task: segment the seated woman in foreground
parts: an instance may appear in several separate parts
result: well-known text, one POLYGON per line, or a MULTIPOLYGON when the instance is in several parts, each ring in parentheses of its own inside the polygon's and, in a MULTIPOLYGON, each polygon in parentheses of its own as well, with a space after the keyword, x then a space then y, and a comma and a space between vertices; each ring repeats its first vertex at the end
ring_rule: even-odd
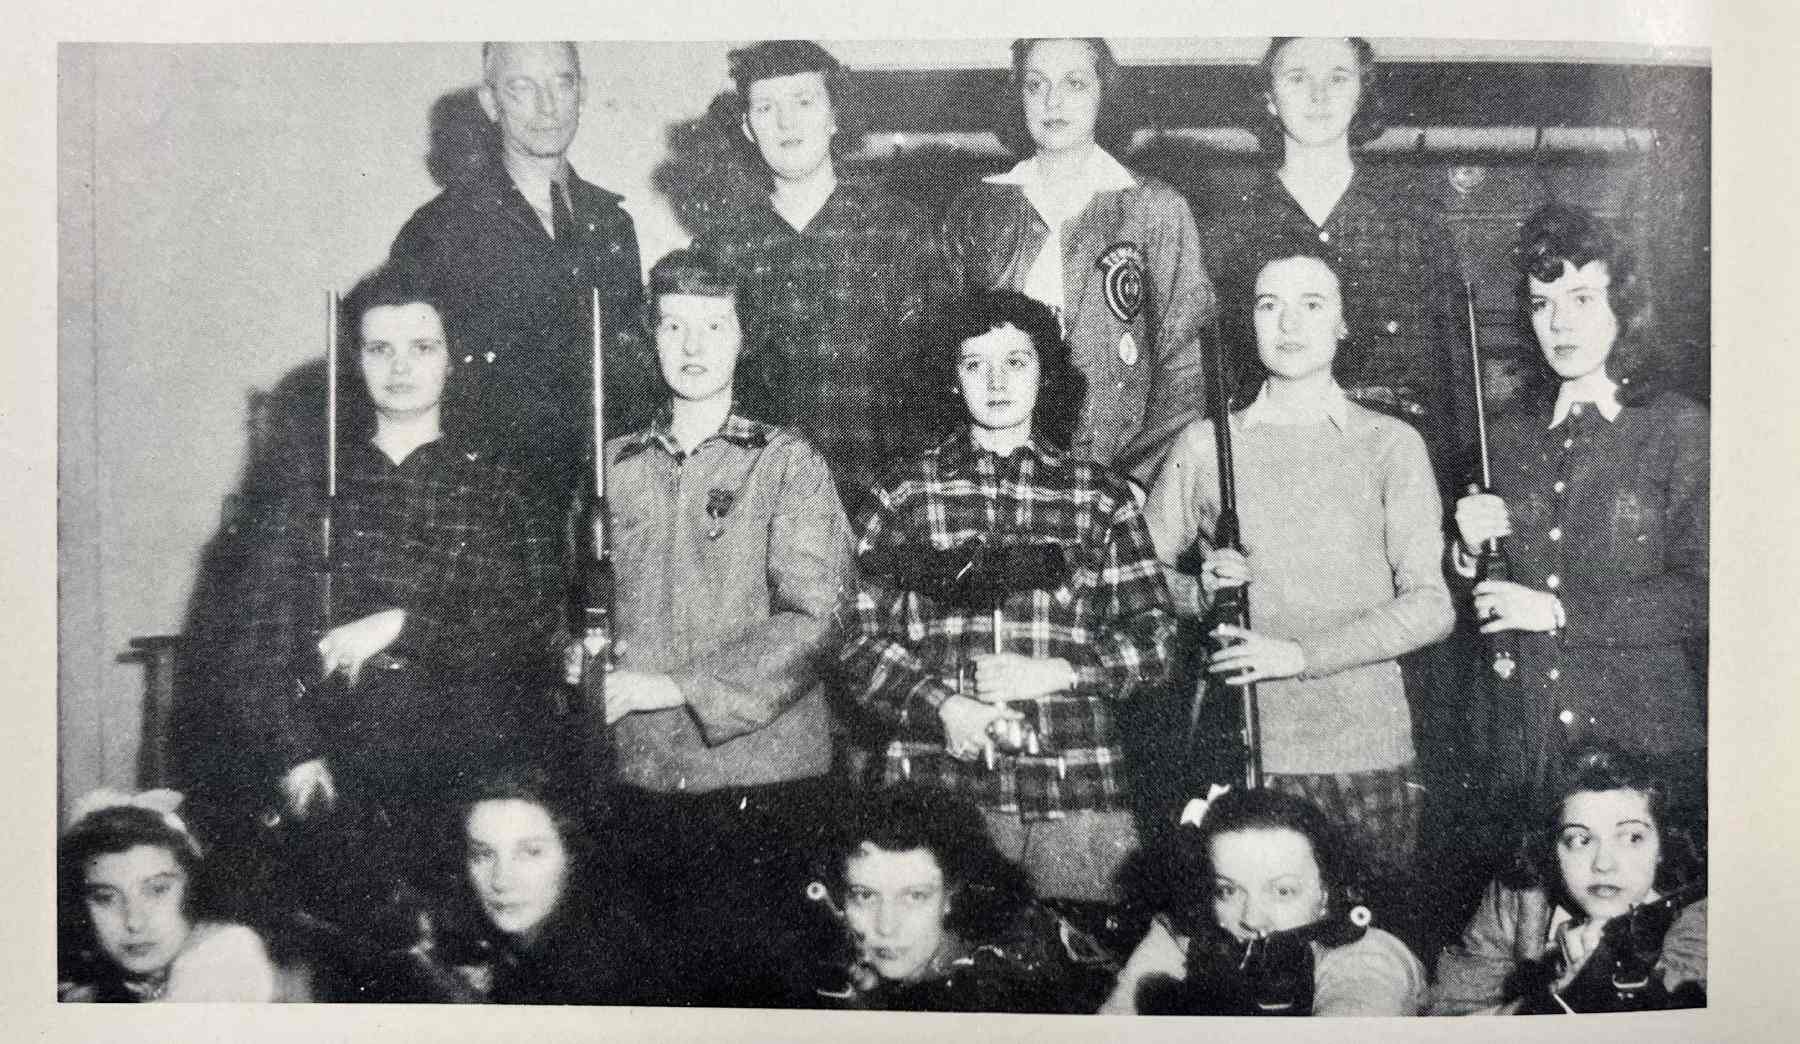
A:
POLYGON ((1574 749, 1565 765, 1565 783, 1541 825, 1522 844, 1517 868, 1490 885, 1459 943, 1440 954, 1432 1014, 1525 1014, 1647 1010, 1705 1005, 1706 907, 1703 859, 1694 839, 1705 835, 1684 821, 1685 799, 1644 755, 1592 743, 1574 749))
POLYGON ((1101 1014, 1325 1015, 1397 1016, 1417 1014, 1427 997, 1424 966, 1398 938, 1370 925, 1369 910, 1356 901, 1361 869, 1340 829, 1312 804, 1279 791, 1226 789, 1210 801, 1191 801, 1171 841, 1172 879, 1182 891, 1173 909, 1158 917, 1127 963, 1101 1014))
POLYGON ((454 821, 463 867, 442 943, 428 930, 414 949, 427 997, 436 1001, 541 1004, 641 1004, 662 1001, 646 935, 617 886, 602 883, 590 840, 592 833, 578 814, 575 794, 542 769, 510 766, 491 771, 474 785, 460 804, 454 821))
POLYGON ((840 945, 820 961, 811 980, 813 996, 800 1002, 831 1007, 892 1010, 1027 1012, 1092 1012, 1117 965, 1098 945, 1033 899, 1025 873, 1002 856, 987 835, 979 811, 946 791, 914 785, 896 785, 860 796, 823 856, 822 880, 811 883, 807 895, 831 909, 840 945))
POLYGON ((58 999, 65 1002, 221 1001, 266 1002, 278 999, 277 976, 259 936, 246 926, 207 919, 199 880, 203 863, 201 847, 177 811, 183 796, 168 789, 131 796, 99 790, 78 801, 58 849, 59 946, 58 999))

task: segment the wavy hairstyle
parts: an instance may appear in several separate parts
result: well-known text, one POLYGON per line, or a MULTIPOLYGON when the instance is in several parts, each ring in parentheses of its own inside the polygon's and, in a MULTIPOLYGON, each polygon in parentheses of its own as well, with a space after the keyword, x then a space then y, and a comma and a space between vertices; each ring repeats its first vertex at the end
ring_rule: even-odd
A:
POLYGON ((362 376, 360 358, 363 345, 362 320, 373 309, 421 304, 431 307, 442 323, 446 339, 447 364, 446 383, 442 399, 442 425, 446 431, 455 432, 456 402, 461 391, 460 340, 453 328, 446 301, 423 271, 406 263, 388 263, 368 272, 340 301, 338 389, 340 438, 345 440, 366 439, 374 434, 376 409, 362 376))
POLYGON ((120 970, 101 952, 85 900, 86 872, 90 863, 101 856, 119 854, 141 846, 166 849, 187 877, 183 912, 191 924, 216 912, 198 844, 192 834, 176 827, 162 813, 138 806, 113 806, 90 813, 71 825, 59 840, 57 852, 58 974, 65 981, 106 983, 119 978, 120 970))
POLYGON ((749 111, 751 87, 756 81, 806 73, 821 74, 838 130, 829 143, 834 162, 857 147, 866 125, 849 70, 818 43, 807 40, 784 39, 763 41, 728 52, 728 62, 734 90, 713 114, 749 168, 768 178, 770 174, 757 146, 741 132, 749 111))
POLYGON ((1033 897, 1027 874, 1001 854, 990 838, 980 812, 971 803, 945 790, 910 784, 897 784, 853 795, 840 824, 827 839, 816 868, 835 902, 841 907, 845 901, 847 864, 867 845, 893 854, 924 850, 932 856, 943 875, 949 907, 945 926, 967 941, 979 941, 1001 931, 1033 897))
MULTIPOLYGON (((1278 158, 1285 153, 1285 130, 1279 118, 1271 109, 1276 65, 1280 52, 1289 44, 1304 37, 1282 36, 1271 38, 1254 72, 1256 89, 1248 102, 1250 109, 1249 126, 1263 151, 1278 158)), ((1373 46, 1365 37, 1345 37, 1357 56, 1361 89, 1357 109, 1353 115, 1347 132, 1350 145, 1356 148, 1380 136, 1385 128, 1377 62, 1373 46)))
MULTIPOLYGON (((1335 262, 1321 253, 1281 246, 1254 257, 1248 269, 1252 278, 1245 286, 1251 291, 1243 300, 1222 303, 1222 327, 1233 332, 1236 343, 1226 347, 1230 368, 1227 373, 1233 408, 1241 408, 1254 399, 1269 372, 1261 362, 1254 331, 1255 280, 1270 264, 1296 258, 1312 259, 1330 271, 1338 286, 1342 305, 1345 281, 1335 262)), ((1366 365, 1367 353, 1352 327, 1339 343, 1330 368, 1334 377, 1344 387, 1354 387, 1358 382, 1366 365)), ((1350 317, 1346 311, 1344 318, 1347 324, 1350 317)))
POLYGON ((1704 830, 1699 823, 1704 795, 1686 792, 1680 779, 1648 754, 1610 742, 1588 741, 1571 748, 1559 768, 1555 795, 1537 812, 1536 821, 1523 830, 1513 865, 1505 876, 1509 885, 1540 887, 1566 905, 1573 901, 1563 893, 1562 875, 1556 853, 1563 809, 1568 798, 1578 793, 1629 790, 1644 795, 1660 840, 1660 859, 1653 884, 1663 894, 1698 879, 1705 871, 1704 830))
POLYGON ((1216 874, 1212 860, 1212 840, 1221 835, 1246 831, 1289 830, 1307 839, 1327 895, 1326 919, 1347 924, 1350 910, 1361 903, 1367 871, 1366 856, 1346 832, 1312 802, 1277 790, 1232 788, 1212 801, 1199 825, 1178 827, 1169 840, 1170 878, 1178 887, 1170 912, 1178 927, 1193 939, 1209 946, 1227 941, 1228 932, 1217 924, 1212 904, 1216 874))
POLYGON ((1074 39, 1086 45, 1093 60, 1101 92, 1095 127, 1095 142, 1118 158, 1128 148, 1139 121, 1139 115, 1124 68, 1117 61, 1108 43, 1102 38, 1020 38, 1011 43, 1011 73, 996 107, 995 132, 1005 146, 1019 158, 1031 157, 1037 150, 1024 114, 1023 89, 1026 67, 1033 47, 1040 42, 1056 39, 1074 39))
MULTIPOLYGON (((1604 365, 1607 375, 1620 385, 1619 400, 1628 405, 1648 401, 1667 378, 1667 361, 1655 350, 1650 331, 1653 318, 1647 279, 1640 273, 1636 251, 1607 222, 1585 209, 1555 200, 1532 213, 1523 224, 1510 258, 1520 277, 1520 321, 1528 344, 1538 342, 1531 320, 1530 281, 1553 282, 1562 276, 1566 265, 1577 269, 1596 260, 1605 264, 1609 278, 1608 301, 1618 323, 1619 335, 1604 365)), ((1540 365, 1539 378, 1529 392, 1553 399, 1559 382, 1540 352, 1536 353, 1540 365)))
POLYGON ((957 367, 964 342, 1010 325, 1026 335, 1037 352, 1040 370, 1038 394, 1033 413, 1033 435, 1065 451, 1072 442, 1088 387, 1086 377, 1077 366, 1055 315, 1047 305, 1010 288, 974 291, 957 302, 947 319, 942 336, 921 354, 918 365, 920 385, 929 391, 924 402, 934 432, 943 438, 970 420, 967 409, 960 397, 957 367))

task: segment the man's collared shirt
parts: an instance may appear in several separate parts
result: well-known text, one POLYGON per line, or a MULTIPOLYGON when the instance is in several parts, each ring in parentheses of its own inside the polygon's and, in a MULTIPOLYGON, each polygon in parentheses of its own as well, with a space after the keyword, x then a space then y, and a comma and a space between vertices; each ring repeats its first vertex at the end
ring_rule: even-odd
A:
POLYGON ((696 792, 790 781, 822 775, 830 766, 831 739, 819 668, 835 653, 838 609, 849 582, 851 537, 826 464, 805 440, 792 431, 730 413, 719 431, 686 452, 671 437, 667 411, 645 431, 609 441, 607 488, 614 544, 621 668, 669 675, 683 694, 683 706, 628 715, 614 726, 620 781, 657 792, 696 792))
POLYGON ((889 476, 875 492, 857 550, 866 564, 854 604, 856 629, 843 652, 844 665, 865 703, 897 729, 887 751, 886 778, 932 782, 967 794, 983 807, 1033 820, 1061 818, 1068 811, 1122 808, 1121 747, 1113 704, 1164 679, 1173 627, 1169 596, 1139 507, 1123 479, 1089 461, 1058 453, 1035 441, 1004 458, 975 448, 966 428, 889 476), (960 665, 994 649, 993 617, 987 610, 958 607, 921 592, 901 589, 895 577, 874 563, 899 561, 923 551, 964 548, 973 540, 1004 546, 1051 542, 1060 545, 1071 570, 1057 589, 1010 593, 1001 607, 1003 649, 1038 658, 1062 657, 1076 669, 1077 689, 1034 700, 1046 751, 1043 757, 1001 755, 994 770, 948 756, 936 708, 955 691, 960 665))

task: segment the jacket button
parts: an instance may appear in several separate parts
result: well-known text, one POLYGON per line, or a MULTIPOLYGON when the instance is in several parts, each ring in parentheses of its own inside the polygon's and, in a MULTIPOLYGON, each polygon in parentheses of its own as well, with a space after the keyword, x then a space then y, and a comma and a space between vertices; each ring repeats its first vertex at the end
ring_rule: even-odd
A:
POLYGON ((1553 527, 1548 531, 1548 536, 1551 541, 1559 541, 1562 534, 1560 527, 1553 527))
POLYGON ((1573 723, 1575 716, 1571 710, 1563 709, 1558 716, 1558 720, 1565 725, 1569 725, 1573 723))
POLYGON ((1553 491, 1560 494, 1566 490, 1566 482, 1559 480, 1553 484, 1553 491))
MULTIPOLYGON (((1556 681, 1560 679, 1560 668, 1552 667, 1547 672, 1547 678, 1551 681, 1556 681)), ((1570 713, 1565 710, 1565 714, 1570 713)))
POLYGON ((1551 590, 1557 590, 1560 586, 1560 577, 1556 574, 1551 574, 1546 577, 1545 584, 1551 590))

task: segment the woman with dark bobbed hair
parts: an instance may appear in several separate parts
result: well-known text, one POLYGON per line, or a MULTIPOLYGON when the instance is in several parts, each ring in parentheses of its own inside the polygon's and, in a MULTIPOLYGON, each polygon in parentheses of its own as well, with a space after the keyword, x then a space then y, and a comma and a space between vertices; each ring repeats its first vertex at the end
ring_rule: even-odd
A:
POLYGON ((213 919, 204 893, 202 848, 178 812, 182 795, 162 789, 133 796, 100 790, 77 802, 71 822, 58 844, 58 999, 65 1002, 213 1001, 264 1002, 277 999, 277 977, 261 939, 250 928, 213 919))
POLYGON ((1571 751, 1562 769, 1563 783, 1524 836, 1513 867, 1489 886, 1460 941, 1440 954, 1432 1014, 1572 1013, 1704 1005, 1706 974, 1706 908, 1700 794, 1685 793, 1670 774, 1640 753, 1605 744, 1584 744, 1571 751))
POLYGON ((829 1005, 890 1010, 1087 1012, 1099 1001, 1096 990, 1111 974, 1105 953, 1047 909, 1035 904, 1026 874, 1002 856, 988 837, 979 811, 943 790, 901 784, 860 794, 821 855, 821 879, 809 886, 809 897, 828 905, 844 934, 844 945, 821 963, 814 1001, 829 1005))
MULTIPOLYGON (((1359 338, 1360 366, 1344 383, 1352 401, 1408 421, 1424 435, 1437 474, 1446 481, 1458 459, 1455 449, 1464 414, 1455 407, 1465 370, 1456 303, 1458 263, 1441 217, 1420 201, 1429 198, 1418 186, 1367 168, 1356 160, 1356 150, 1382 131, 1376 55, 1371 44, 1362 37, 1275 37, 1258 63, 1251 126, 1272 165, 1245 191, 1219 201, 1202 230, 1225 300, 1247 299, 1255 258, 1301 250, 1323 253, 1343 276, 1346 319, 1359 338)), ((1258 369, 1249 331, 1239 322, 1228 322, 1225 331, 1232 366, 1249 370, 1242 386, 1254 387, 1258 369)))
POLYGON ((1067 335, 1076 364, 1089 379, 1090 398, 1075 430, 1074 451, 1127 474, 1143 487, 1153 481, 1171 439, 1196 414, 1200 399, 1202 330, 1214 298, 1188 202, 1171 187, 1128 170, 1116 158, 1129 143, 1132 129, 1121 69, 1104 39, 1019 39, 1012 44, 1012 74, 1001 113, 1000 138, 1022 158, 1014 168, 970 187, 952 204, 944 228, 953 283, 961 292, 1004 287, 1024 293, 1052 308, 1067 335))
POLYGON ((1426 978, 1423 966, 1400 939, 1370 925, 1371 915, 1360 899, 1365 866, 1354 841, 1311 802, 1279 791, 1215 788, 1212 798, 1190 801, 1168 843, 1169 878, 1175 893, 1123 970, 1102 1013, 1171 1013, 1237 1015, 1413 1015, 1425 1002, 1426 978))
POLYGON ((1525 221, 1513 256, 1545 367, 1538 394, 1490 425, 1493 492, 1463 497, 1456 505, 1456 571, 1473 578, 1473 556, 1488 539, 1505 536, 1513 579, 1483 581, 1473 587, 1474 608, 1484 633, 1514 632, 1518 640, 1518 674, 1495 692, 1493 752, 1500 797, 1544 804, 1546 779, 1566 746, 1587 737, 1630 743, 1654 755, 1678 755, 1698 780, 1704 778, 1706 737, 1704 683, 1690 651, 1704 645, 1707 629, 1709 514, 1709 414, 1705 408, 1667 387, 1669 371, 1648 328, 1646 293, 1631 250, 1606 223, 1580 208, 1551 203, 1525 221))
POLYGON ((1040 895, 1103 902, 1115 898, 1113 875, 1137 844, 1121 765, 1120 703, 1157 692, 1165 674, 1172 628, 1169 599, 1139 507, 1124 478, 1063 448, 1079 410, 1083 378, 1045 305, 1015 290, 973 294, 956 309, 920 383, 947 403, 939 419, 942 442, 887 472, 862 518, 853 631, 841 654, 842 664, 883 731, 886 781, 930 781, 974 800, 1001 852, 1025 865, 1040 895))

